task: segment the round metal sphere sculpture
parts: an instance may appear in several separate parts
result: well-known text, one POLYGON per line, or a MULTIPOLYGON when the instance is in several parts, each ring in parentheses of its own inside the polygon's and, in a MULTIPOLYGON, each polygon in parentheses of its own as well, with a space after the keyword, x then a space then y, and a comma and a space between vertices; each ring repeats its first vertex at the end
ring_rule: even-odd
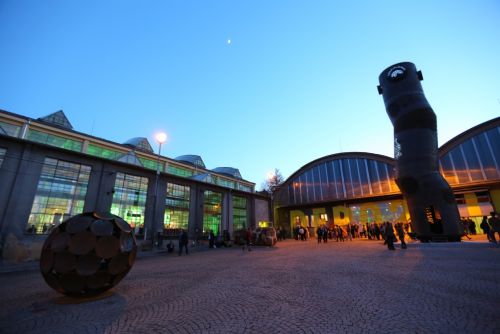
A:
POLYGON ((123 279, 130 270, 136 258, 137 248, 136 240, 131 227, 125 220, 109 213, 102 213, 91 212, 73 216, 53 229, 43 245, 40 262, 40 270, 47 284, 55 290, 67 295, 78 296, 91 296, 99 294, 111 288, 123 279))

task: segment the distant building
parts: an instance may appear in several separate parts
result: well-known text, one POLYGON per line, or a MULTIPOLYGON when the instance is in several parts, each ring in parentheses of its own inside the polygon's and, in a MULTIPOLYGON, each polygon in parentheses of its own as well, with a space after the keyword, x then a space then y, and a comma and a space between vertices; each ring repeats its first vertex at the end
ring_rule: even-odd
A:
MULTIPOLYGON (((291 230, 298 224, 313 229, 322 224, 334 224, 345 225, 349 223, 360 224, 388 221, 396 221, 407 222, 410 218, 406 204, 394 179, 395 162, 393 158, 376 154, 353 152, 334 154, 317 159, 303 166, 285 181, 274 196, 274 208, 278 225, 291 230)), ((483 216, 489 216, 491 211, 500 212, 500 117, 469 129, 451 140, 439 148, 439 163, 440 171, 453 189, 461 217, 470 217, 476 224, 476 230, 481 233, 479 225, 483 216)))
POLYGON ((221 167, 210 170, 206 168, 201 157, 196 155, 185 155, 173 159, 155 154, 146 138, 138 137, 121 144, 75 131, 62 110, 37 120, 0 109, 0 220, 2 256, 16 261, 36 257, 49 230, 69 217, 87 211, 99 211, 110 212, 123 218, 134 227, 139 239, 150 239, 159 232, 173 235, 181 228, 189 230, 189 236, 194 237, 196 230, 201 235, 212 229, 216 235, 224 230, 232 232, 237 229, 256 226, 257 222, 269 220, 269 199, 254 192, 254 183, 244 180, 237 168, 221 167), (156 184, 157 168, 160 173, 156 184))

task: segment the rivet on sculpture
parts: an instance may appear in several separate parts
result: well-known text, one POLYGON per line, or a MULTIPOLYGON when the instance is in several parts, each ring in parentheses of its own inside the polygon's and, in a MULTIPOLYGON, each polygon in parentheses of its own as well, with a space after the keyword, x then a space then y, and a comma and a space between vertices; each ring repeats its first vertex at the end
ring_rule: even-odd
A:
POLYGON ((420 82, 423 78, 421 72, 416 70, 415 64, 408 62, 402 62, 389 67, 380 74, 378 90, 383 97, 387 113, 394 127, 394 157, 396 161, 396 181, 408 205, 413 230, 421 241, 437 240, 460 241, 462 231, 459 222, 460 217, 453 193, 448 183, 439 172, 437 133, 437 122, 435 113, 426 99, 420 82))
POLYGON ((131 227, 126 221, 119 217, 108 213, 84 213, 70 218, 52 230, 43 245, 40 263, 40 270, 47 284, 54 289, 64 294, 75 296, 91 296, 99 294, 111 288, 123 279, 130 270, 136 258, 137 248, 135 237, 131 227))

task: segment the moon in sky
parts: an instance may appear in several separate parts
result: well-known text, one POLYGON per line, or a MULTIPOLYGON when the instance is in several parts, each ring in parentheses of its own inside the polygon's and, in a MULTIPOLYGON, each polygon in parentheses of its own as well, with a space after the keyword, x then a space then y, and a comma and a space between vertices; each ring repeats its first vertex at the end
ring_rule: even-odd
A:
POLYGON ((227 44, 230 45, 231 43, 231 39, 227 39, 227 44))

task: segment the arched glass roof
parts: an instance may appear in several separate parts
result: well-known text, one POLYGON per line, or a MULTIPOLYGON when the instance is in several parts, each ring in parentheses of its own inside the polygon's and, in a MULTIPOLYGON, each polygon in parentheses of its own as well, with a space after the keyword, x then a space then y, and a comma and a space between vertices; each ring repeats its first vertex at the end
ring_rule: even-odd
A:
POLYGON ((439 150, 440 160, 440 171, 451 186, 458 186, 467 184, 495 182, 500 181, 500 117, 494 119, 476 126, 457 136, 442 146, 439 150))
POLYGON ((394 180, 394 159, 384 156, 375 154, 354 152, 335 154, 318 159, 301 168, 285 181, 276 195, 277 204, 281 206, 347 200, 356 198, 373 197, 382 195, 399 193, 399 189, 394 180))

